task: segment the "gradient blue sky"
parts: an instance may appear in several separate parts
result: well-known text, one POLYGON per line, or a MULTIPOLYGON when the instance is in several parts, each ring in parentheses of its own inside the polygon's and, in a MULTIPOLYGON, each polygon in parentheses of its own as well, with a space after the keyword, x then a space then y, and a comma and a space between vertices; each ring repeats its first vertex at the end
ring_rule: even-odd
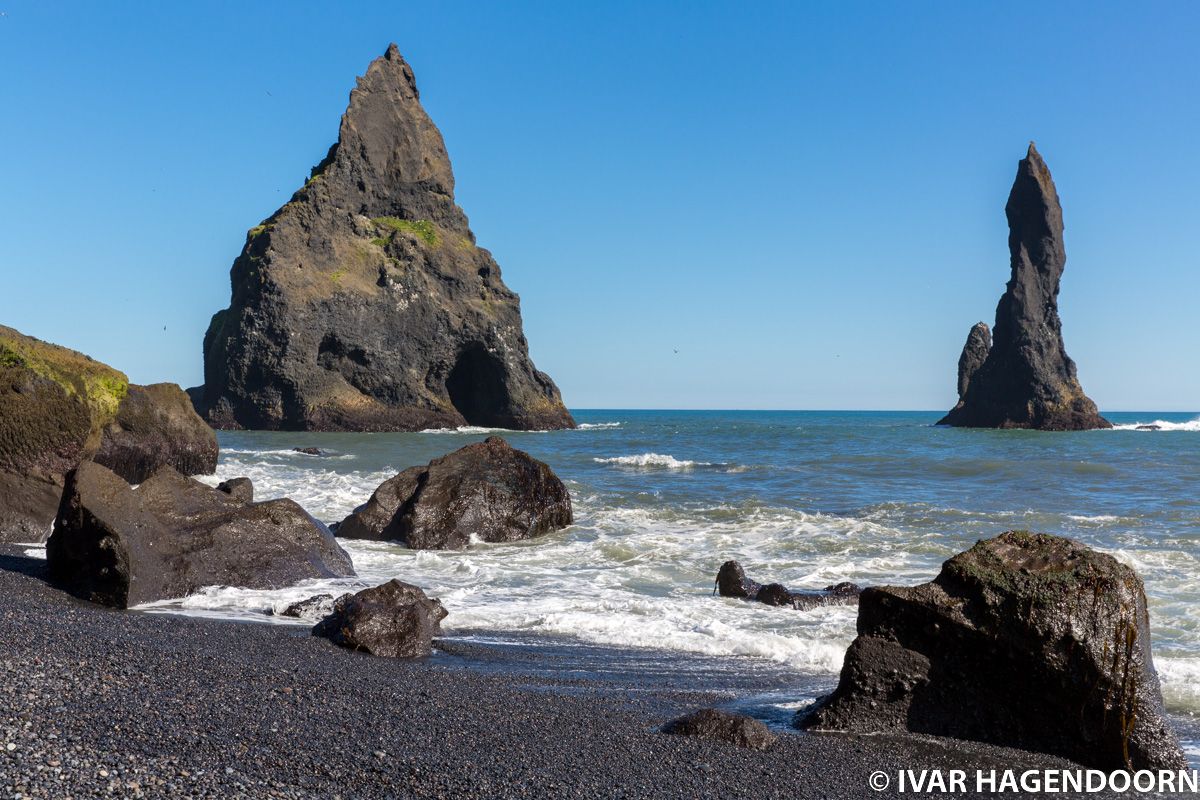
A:
POLYGON ((414 67, 426 108, 443 131, 458 179, 458 202, 522 299, 526 330, 537 365, 554 377, 571 407, 944 409, 953 403, 957 355, 971 323, 991 319, 1008 274, 1004 205, 1018 159, 1032 138, 1050 165, 1064 205, 1069 259, 1061 304, 1067 343, 1086 389, 1104 410, 1196 410, 1200 404, 1197 262, 1200 247, 1200 12, 1195 4, 1027 3, 356 3, 61 3, 0 0, 0 272, 3 276, 3 324, 86 352, 126 371, 134 381, 200 382, 202 336, 211 314, 229 303, 228 270, 249 229, 287 200, 330 146, 356 76, 394 40, 414 67))

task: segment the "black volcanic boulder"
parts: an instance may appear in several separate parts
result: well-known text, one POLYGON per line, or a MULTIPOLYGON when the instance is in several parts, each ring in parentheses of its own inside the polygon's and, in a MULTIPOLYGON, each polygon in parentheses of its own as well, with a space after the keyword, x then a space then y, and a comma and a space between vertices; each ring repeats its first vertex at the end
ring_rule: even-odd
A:
POLYGON ((510 542, 536 537, 572 524, 572 505, 567 489, 546 464, 513 447, 497 436, 469 445, 420 467, 411 467, 380 485, 369 501, 337 526, 337 536, 347 538, 399 541, 414 549, 462 549, 473 541, 510 542))
POLYGON ((160 465, 171 465, 189 474, 214 471, 218 446, 213 431, 196 415, 185 395, 171 383, 144 387, 131 385, 123 373, 73 350, 47 343, 0 325, 0 542, 41 542, 46 539, 61 501, 64 475, 83 460, 95 458, 110 465, 129 481, 140 481, 160 465))
POLYGON ((177 384, 160 383, 146 386, 130 385, 127 394, 118 407, 115 417, 105 426, 99 448, 93 459, 135 485, 144 481, 162 466, 168 466, 185 475, 210 474, 216 470, 218 447, 215 433, 197 414, 190 399, 177 384))
POLYGON ((1065 352, 1057 301, 1066 260, 1062 211, 1054 182, 1042 157, 1031 142, 1025 158, 1021 159, 1005 210, 1008 222, 1011 276, 997 309, 991 345, 981 362, 978 354, 986 345, 976 325, 959 362, 959 403, 938 423, 953 426, 996 428, 1030 428, 1046 430, 1080 430, 1112 427, 1099 413, 1094 402, 1086 396, 1077 378, 1076 365, 1065 352))
POLYGON ((848 649, 837 690, 799 721, 801 727, 869 733, 901 730, 991 743, 1058 755, 1096 769, 1183 769, 1187 763, 1165 719, 1159 685, 1152 661, 1147 607, 1142 582, 1129 567, 1067 538, 1011 531, 982 542, 947 561, 934 581, 911 588, 877 587, 864 590, 860 603, 857 638, 848 649))
POLYGON ((433 636, 440 633, 440 621, 448 615, 440 602, 429 598, 417 587, 394 579, 384 584, 339 598, 335 603, 332 613, 313 627, 313 634, 329 639, 337 645, 383 657, 406 658, 425 656, 431 653, 433 636))
POLYGON ((29 337, 0 325, 0 542, 41 542, 46 540, 62 494, 63 476, 98 448, 103 425, 114 416, 129 387, 126 375, 80 353, 29 337))
POLYGON ((394 45, 370 65, 351 93, 336 143, 289 202, 248 232, 243 250, 231 268, 232 303, 214 315, 204 340, 205 385, 190 392, 209 421, 218 428, 333 430, 414 430, 472 425, 516 429, 574 428, 574 423, 550 377, 536 369, 528 353, 518 296, 505 285, 493 255, 478 246, 464 213, 454 202, 454 176, 442 136, 422 106, 412 70, 394 45))
POLYGON ((109 469, 85 461, 69 474, 54 529, 47 543, 47 561, 51 581, 75 595, 101 604, 123 608, 156 600, 183 597, 206 586, 219 585, 259 589, 282 588, 306 579, 353 576, 352 562, 327 529, 291 500, 281 499, 251 505, 164 467, 135 489, 109 469))
POLYGON ((858 602, 862 589, 855 584, 848 582, 827 586, 820 590, 790 590, 780 583, 762 585, 748 578, 738 561, 730 560, 722 564, 717 575, 715 592, 724 597, 731 597, 753 600, 772 606, 790 606, 800 610, 829 605, 852 605, 858 602))
POLYGON ((691 736, 725 742, 749 749, 766 750, 773 744, 776 738, 763 722, 744 716, 709 708, 700 710, 667 723, 662 729, 664 733, 676 735, 691 736))

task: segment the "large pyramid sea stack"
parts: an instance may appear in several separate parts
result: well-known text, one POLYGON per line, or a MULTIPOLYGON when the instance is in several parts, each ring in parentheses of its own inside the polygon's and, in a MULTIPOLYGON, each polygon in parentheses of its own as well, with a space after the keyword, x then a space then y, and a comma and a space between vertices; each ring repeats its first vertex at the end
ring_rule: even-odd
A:
POLYGON ((205 387, 191 391, 199 409, 216 428, 336 430, 405 430, 472 425, 518 429, 549 429, 575 427, 553 381, 533 366, 523 332, 518 297, 502 283, 499 267, 488 251, 477 247, 464 212, 454 202, 454 177, 441 135, 422 107, 412 71, 393 44, 359 79, 341 123, 338 141, 291 200, 248 234, 244 250, 231 267, 232 305, 214 315, 204 341, 205 387))
POLYGON ((1061 206, 1049 169, 1031 142, 1026 156, 1021 162, 1005 209, 1010 229, 1011 278, 997 308, 991 348, 980 364, 978 354, 986 329, 974 328, 963 351, 959 375, 960 401, 939 424, 969 427, 1077 430, 1112 427, 1099 413, 1094 402, 1086 396, 1078 380, 1075 365, 1065 352, 1056 300, 1066 260, 1061 206), (963 374, 975 364, 974 372, 963 374))

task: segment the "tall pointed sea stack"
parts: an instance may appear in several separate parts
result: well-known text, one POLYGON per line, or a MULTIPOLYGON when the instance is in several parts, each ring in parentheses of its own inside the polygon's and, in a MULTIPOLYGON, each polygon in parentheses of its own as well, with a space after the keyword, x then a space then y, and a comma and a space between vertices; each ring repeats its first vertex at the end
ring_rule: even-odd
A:
POLYGON ((359 79, 341 123, 338 141, 288 203, 251 231, 231 271, 231 307, 215 314, 204 340, 205 386, 192 391, 195 402, 214 427, 325 430, 414 430, 467 424, 520 429, 575 427, 555 385, 530 362, 517 296, 502 283, 499 268, 489 252, 477 246, 464 212, 455 204, 453 173, 441 135, 420 104, 413 72, 393 44, 359 79))
POLYGON ((1031 142, 1026 157, 1022 159, 1005 209, 1010 229, 1011 278, 997 308, 992 345, 981 365, 972 371, 983 332, 972 331, 959 364, 960 401, 939 424, 969 427, 1080 430, 1111 427, 1084 392, 1077 378, 1075 363, 1065 353, 1057 304, 1060 282, 1066 260, 1061 209, 1054 182, 1043 159, 1031 142))

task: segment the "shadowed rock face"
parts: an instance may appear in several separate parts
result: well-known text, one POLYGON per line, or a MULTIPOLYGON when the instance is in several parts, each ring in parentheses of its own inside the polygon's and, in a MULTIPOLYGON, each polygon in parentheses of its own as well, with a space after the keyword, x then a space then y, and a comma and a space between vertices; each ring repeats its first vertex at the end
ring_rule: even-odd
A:
POLYGON ((990 330, 985 323, 981 322, 973 326, 964 345, 958 364, 958 393, 960 400, 966 395, 972 378, 985 361, 991 348, 991 337, 990 330))
MULTIPOLYGON (((1029 428, 1048 430, 1079 430, 1111 427, 1080 387, 1074 363, 1065 353, 1057 305, 1060 283, 1066 261, 1061 208, 1053 180, 1044 161, 1031 143, 1026 157, 1020 163, 1006 208, 1012 276, 997 307, 992 346, 984 360, 965 382, 961 358, 959 377, 960 401, 939 424, 968 427, 1029 428)), ((977 358, 977 342, 970 359, 977 358)))
POLYGON ((144 387, 130 384, 123 373, 76 351, 27 336, 11 328, 0 326, 0 542, 43 542, 48 535, 62 496, 64 475, 83 460, 94 459, 110 466, 128 481, 139 482, 160 466, 170 465, 189 475, 214 471, 217 457, 217 443, 213 431, 199 418, 181 389, 171 383, 144 387))
POLYGON ((1178 743, 1165 720, 1158 680, 1152 663, 1147 606, 1142 583, 1129 567, 1073 541, 1043 534, 1010 532, 983 542, 947 561, 935 581, 910 588, 876 587, 862 591, 856 639, 848 650, 836 691, 797 723, 802 727, 867 733, 902 730, 992 743, 1059 755, 1099 769, 1180 769, 1187 765, 1178 743))
POLYGON ((209 474, 215 472, 219 446, 214 431, 197 415, 189 398, 177 384, 162 383, 146 386, 130 385, 128 393, 118 408, 115 418, 105 427, 100 446, 93 460, 112 470, 130 483, 141 483, 162 466, 169 465, 184 475, 209 474))
POLYGON ((341 123, 338 141, 289 203, 249 233, 242 253, 232 266, 232 305, 214 315, 204 341, 205 387, 190 391, 200 410, 216 428, 338 430, 404 430, 471 425, 520 429, 575 427, 554 384, 529 358, 517 296, 502 283, 499 267, 488 251, 477 247, 466 217, 454 200, 454 178, 441 134, 422 108, 412 70, 393 44, 359 79, 341 123))
POLYGON ((352 562, 327 529, 291 500, 283 499, 254 504, 195 481, 165 466, 135 490, 110 470, 91 462, 84 462, 68 475, 53 533, 47 543, 47 560, 51 581, 73 594, 96 603, 123 608, 151 601, 185 596, 203 587, 218 585, 251 588, 281 588, 309 579, 353 576, 352 562))

